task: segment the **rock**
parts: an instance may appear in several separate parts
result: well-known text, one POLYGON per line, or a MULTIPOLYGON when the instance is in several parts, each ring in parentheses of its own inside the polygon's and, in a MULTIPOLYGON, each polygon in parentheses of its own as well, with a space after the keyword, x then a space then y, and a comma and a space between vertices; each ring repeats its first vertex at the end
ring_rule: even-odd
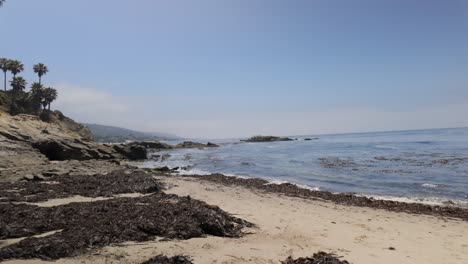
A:
POLYGON ((92 141, 95 139, 94 138, 89 128, 81 124, 76 122, 70 118, 66 117, 63 113, 57 110, 51 113, 49 122, 58 125, 62 130, 67 131, 71 131, 75 133, 82 138, 87 141, 92 141))
POLYGON ((142 146, 146 148, 155 149, 171 149, 172 147, 171 145, 164 143, 163 143, 156 141, 137 141, 137 142, 130 143, 132 144, 142 146))
POLYGON ((292 141, 293 139, 285 137, 266 136, 265 136, 254 136, 246 140, 242 140, 240 141, 249 142, 266 142, 283 141, 292 141))
POLYGON ((304 141, 318 140, 320 138, 315 137, 317 138, 305 138, 304 141))
POLYGON ((114 148, 106 147, 98 144, 92 143, 86 143, 78 141, 63 140, 57 139, 52 140, 46 140, 38 142, 35 142, 31 145, 38 150, 50 160, 57 160, 61 161, 66 160, 81 160, 100 159, 129 158, 129 156, 133 154, 125 151, 119 152, 114 148))
POLYGON ((125 145, 121 144, 123 145, 115 145, 113 146, 115 150, 126 158, 130 159, 131 160, 139 160, 146 159, 147 157, 147 151, 145 147, 139 145, 129 144, 125 145))
POLYGON ((168 172, 172 170, 169 168, 170 167, 165 166, 164 167, 154 168, 153 170, 157 172, 168 172))
POLYGON ((219 147, 219 146, 213 143, 209 142, 206 144, 195 142, 189 141, 185 141, 185 142, 177 144, 175 147, 176 148, 198 148, 215 147, 219 147))
POLYGON ((40 175, 36 175, 28 174, 26 175, 22 178, 22 179, 26 181, 43 181, 45 180, 44 176, 40 175))

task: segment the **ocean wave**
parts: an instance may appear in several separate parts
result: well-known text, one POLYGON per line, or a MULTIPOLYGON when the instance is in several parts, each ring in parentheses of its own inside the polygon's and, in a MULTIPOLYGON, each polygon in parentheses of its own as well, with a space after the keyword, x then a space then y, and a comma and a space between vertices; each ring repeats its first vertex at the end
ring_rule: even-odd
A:
POLYGON ((197 169, 188 169, 190 170, 180 169, 180 168, 175 172, 180 175, 211 175, 212 173, 210 172, 197 169))
POLYGON ((421 185, 422 187, 431 188, 436 188, 440 186, 436 184, 427 183, 425 183, 421 185))
POLYGON ((384 145, 376 145, 375 148, 386 149, 398 149, 397 147, 384 145))
MULTIPOLYGON (((314 191, 321 191, 320 187, 314 187, 306 185, 299 184, 288 181, 282 180, 270 179, 262 177, 255 177, 256 178, 263 179, 269 182, 266 184, 274 184, 278 185, 287 183, 292 184, 300 188, 309 190, 314 191)), ((187 170, 179 169, 175 172, 179 175, 210 175, 214 173, 197 169, 193 169, 187 170)), ((225 176, 229 177, 233 177, 243 179, 248 179, 255 178, 253 177, 245 176, 226 173, 221 173, 225 176)))
POLYGON ((302 189, 305 189, 313 191, 321 191, 320 187, 313 187, 306 185, 298 184, 283 180, 267 180, 270 182, 266 184, 268 185, 272 185, 273 184, 277 185, 286 184, 284 183, 292 184, 302 189))

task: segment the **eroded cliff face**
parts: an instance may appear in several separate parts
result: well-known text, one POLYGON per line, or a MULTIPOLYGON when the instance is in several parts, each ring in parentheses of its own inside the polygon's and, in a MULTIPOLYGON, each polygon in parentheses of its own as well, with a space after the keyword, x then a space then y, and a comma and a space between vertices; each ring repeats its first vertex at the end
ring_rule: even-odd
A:
POLYGON ((54 111, 53 113, 52 111, 50 118, 50 122, 57 125, 59 127, 65 131, 70 131, 75 133, 80 136, 83 140, 90 141, 94 141, 94 137, 89 128, 85 126, 82 124, 76 122, 72 119, 63 115, 63 113, 59 111, 54 111))
POLYGON ((89 136, 84 128, 65 116, 61 118, 56 115, 52 115, 52 118, 58 118, 49 122, 43 122, 37 116, 29 115, 20 115, 12 116, 4 112, 0 112, 0 182, 4 178, 11 178, 12 172, 22 168, 47 166, 52 161, 69 161, 73 160, 78 161, 101 160, 129 159, 134 160, 146 158, 146 148, 134 145, 113 145, 99 144, 91 141, 92 137, 89 136))

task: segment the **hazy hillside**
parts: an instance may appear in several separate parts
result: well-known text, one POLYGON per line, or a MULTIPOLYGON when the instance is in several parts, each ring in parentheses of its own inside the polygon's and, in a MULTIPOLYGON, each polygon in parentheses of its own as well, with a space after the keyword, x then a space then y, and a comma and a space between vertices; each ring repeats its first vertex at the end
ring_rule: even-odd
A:
POLYGON ((123 142, 127 140, 167 140, 180 139, 180 137, 171 134, 154 132, 141 132, 119 127, 110 126, 95 124, 84 124, 89 128, 94 137, 96 141, 103 142, 123 142))

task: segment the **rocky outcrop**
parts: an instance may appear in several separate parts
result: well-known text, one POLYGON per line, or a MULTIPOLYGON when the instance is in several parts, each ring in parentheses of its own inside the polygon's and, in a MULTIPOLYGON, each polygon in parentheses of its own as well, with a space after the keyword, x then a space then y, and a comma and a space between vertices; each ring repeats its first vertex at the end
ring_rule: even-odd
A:
POLYGON ((133 142, 132 144, 141 146, 148 149, 171 149, 173 148, 171 145, 157 141, 140 141, 138 142, 133 142))
POLYGON ((219 146, 213 143, 209 142, 206 144, 195 142, 190 141, 186 141, 181 143, 180 143, 174 146, 174 148, 198 148, 215 147, 219 147, 219 146))
POLYGON ((0 115, 0 153, 2 158, 0 160, 0 171, 27 166, 46 166, 49 160, 57 161, 72 160, 90 160, 95 159, 100 160, 123 159, 128 159, 133 160, 146 158, 146 150, 144 147, 135 145, 110 145, 100 144, 90 141, 88 136, 83 137, 77 132, 78 126, 71 130, 66 129, 76 123, 70 119, 68 122, 66 117, 62 117, 62 124, 42 122, 37 116, 25 115, 10 116, 9 114, 1 112, 0 115))
POLYGON ((285 137, 266 136, 265 136, 254 136, 246 140, 242 140, 240 141, 249 142, 267 142, 284 141, 292 141, 293 139, 285 137))
POLYGON ((85 142, 78 140, 71 141, 67 140, 53 139, 47 139, 49 140, 40 141, 32 143, 33 147, 38 150, 50 160, 57 160, 61 161, 66 160, 79 160, 102 159, 109 159, 124 158, 127 156, 122 152, 122 156, 116 155, 121 152, 118 152, 115 148, 102 145, 85 142))
POLYGON ((139 145, 131 144, 123 144, 121 145, 113 145, 114 150, 125 157, 126 158, 132 160, 139 160, 146 159, 147 157, 147 151, 145 147, 139 145))
POLYGON ((320 138, 316 137, 314 138, 304 138, 304 142, 305 141, 318 140, 320 138))
POLYGON ((93 141, 94 139, 93 135, 88 127, 82 124, 76 122, 72 119, 67 117, 61 112, 57 110, 53 112, 52 112, 50 116, 50 122, 57 125, 64 131, 69 131, 73 133, 75 133, 79 136, 84 140, 89 141, 93 141))

